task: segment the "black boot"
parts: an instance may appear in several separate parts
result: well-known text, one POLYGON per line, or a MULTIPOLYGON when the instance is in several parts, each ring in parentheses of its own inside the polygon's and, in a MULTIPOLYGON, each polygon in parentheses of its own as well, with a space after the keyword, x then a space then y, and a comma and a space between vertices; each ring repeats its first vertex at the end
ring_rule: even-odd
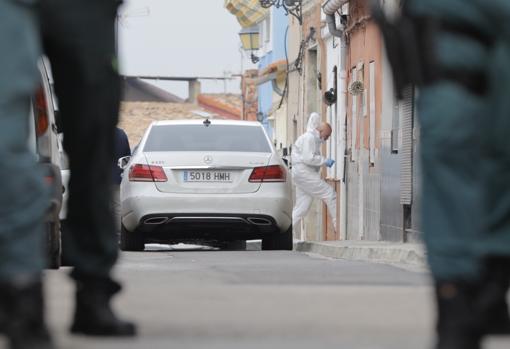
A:
POLYGON ((80 334, 98 336, 132 336, 136 335, 136 328, 134 324, 120 319, 115 315, 111 307, 110 302, 113 295, 119 292, 121 288, 119 284, 109 279, 95 278, 90 277, 86 278, 81 278, 76 281, 76 305, 73 323, 71 327, 71 332, 75 334, 80 334))
POLYGON ((484 331, 486 334, 499 335, 510 335, 510 319, 507 299, 507 295, 510 285, 510 258, 495 257, 487 259, 485 264, 486 268, 485 272, 486 277, 481 286, 482 286, 478 300, 477 305, 480 309, 484 326, 484 331))
POLYGON ((0 331, 5 334, 9 341, 10 349, 53 349, 55 348, 48 330, 45 324, 44 315, 44 305, 42 284, 40 280, 12 283, 0 283, 0 315, 0 331))
POLYGON ((481 326, 474 302, 477 292, 476 285, 462 282, 438 282, 436 285, 436 296, 438 311, 438 318, 437 329, 438 341, 435 349, 481 349, 480 345, 482 333, 481 326))

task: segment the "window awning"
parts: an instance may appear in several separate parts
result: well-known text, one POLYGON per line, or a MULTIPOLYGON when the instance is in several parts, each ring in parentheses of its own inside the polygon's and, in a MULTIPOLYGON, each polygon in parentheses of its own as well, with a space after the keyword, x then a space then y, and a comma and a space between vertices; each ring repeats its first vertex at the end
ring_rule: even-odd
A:
POLYGON ((250 27, 262 21, 266 17, 268 13, 268 9, 264 9, 260 4, 259 0, 225 0, 225 8, 236 17, 240 24, 243 28, 250 27))

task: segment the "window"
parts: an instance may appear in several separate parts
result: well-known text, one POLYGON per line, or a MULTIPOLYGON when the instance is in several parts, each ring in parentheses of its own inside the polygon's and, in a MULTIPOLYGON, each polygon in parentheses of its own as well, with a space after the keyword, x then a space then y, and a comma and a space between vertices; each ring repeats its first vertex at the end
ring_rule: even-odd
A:
POLYGON ((272 18, 271 11, 268 11, 268 14, 265 19, 261 22, 259 24, 260 35, 259 36, 259 46, 261 49, 263 53, 267 53, 271 51, 272 49, 272 18))
MULTIPOLYGON (((351 122, 351 160, 356 162, 357 158, 356 142, 357 138, 357 105, 358 101, 356 95, 351 94, 352 101, 351 122)), ((352 79, 351 83, 355 81, 357 81, 357 72, 356 68, 353 68, 352 71, 352 76, 351 74, 352 79)))
POLYGON ((375 165, 375 151, 376 129, 376 108, 375 97, 376 99, 375 90, 375 62, 370 62, 369 67, 369 97, 370 101, 369 114, 369 125, 370 129, 369 134, 369 160, 370 164, 375 165))
POLYGON ((413 133, 414 127, 414 89, 410 86, 403 91, 403 95, 404 99, 400 102, 401 143, 400 148, 400 202, 404 205, 411 205, 413 197, 413 163, 414 159, 413 155, 414 149, 413 133))
POLYGON ((306 89, 306 95, 307 115, 310 115, 310 113, 319 111, 320 106, 318 102, 320 94, 318 83, 318 53, 315 47, 312 49, 308 50, 306 73, 307 84, 306 89))
POLYGON ((264 43, 268 44, 271 40, 271 22, 272 20, 271 11, 269 11, 268 15, 264 21, 264 43))
POLYGON ((410 86, 404 89, 403 94, 403 99, 399 100, 395 97, 396 102, 393 114, 392 126, 391 143, 391 147, 392 153, 398 153, 401 147, 402 143, 403 122, 409 118, 410 114, 412 119, 414 112, 414 88, 410 86))
POLYGON ((266 136, 262 128, 254 126, 215 125, 213 120, 213 124, 208 127, 201 125, 160 125, 152 127, 149 135, 144 147, 144 152, 175 151, 217 151, 240 152, 256 152, 271 153, 271 148, 266 136))
POLYGON ((391 141, 391 152, 395 154, 399 153, 398 152, 399 146, 399 137, 400 123, 400 119, 399 102, 396 96, 395 96, 394 100, 395 100, 392 117, 391 141))
POLYGON ((361 107, 359 111, 361 117, 365 117, 367 114, 366 102, 367 94, 364 77, 364 65, 361 61, 357 66, 357 80, 361 82, 363 85, 363 92, 359 95, 361 107))

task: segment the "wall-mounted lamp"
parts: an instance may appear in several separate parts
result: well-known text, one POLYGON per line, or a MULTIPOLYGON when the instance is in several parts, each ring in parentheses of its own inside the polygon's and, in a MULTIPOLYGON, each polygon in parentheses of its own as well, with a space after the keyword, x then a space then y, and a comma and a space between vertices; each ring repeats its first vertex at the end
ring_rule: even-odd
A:
POLYGON ((325 92, 324 97, 324 102, 329 106, 330 106, 336 103, 337 99, 336 91, 334 88, 330 88, 329 90, 325 92))
POLYGON ((259 59, 253 52, 259 49, 259 45, 260 43, 259 38, 260 34, 259 32, 258 25, 254 25, 254 26, 242 29, 239 33, 243 49, 243 50, 247 51, 251 51, 250 57, 253 64, 258 63, 259 59))
POLYGON ((287 15, 291 15, 298 19, 300 25, 302 25, 302 0, 259 0, 260 4, 263 8, 268 8, 274 6, 277 8, 283 7, 287 15))

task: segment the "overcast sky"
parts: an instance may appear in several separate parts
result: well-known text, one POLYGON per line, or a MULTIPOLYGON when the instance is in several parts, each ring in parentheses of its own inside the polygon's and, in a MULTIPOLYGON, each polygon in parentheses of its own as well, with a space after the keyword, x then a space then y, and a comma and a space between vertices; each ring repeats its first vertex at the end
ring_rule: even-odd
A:
MULTIPOLYGON (((192 76, 223 76, 225 71, 239 73, 241 64, 240 44, 238 34, 240 27, 235 17, 224 8, 224 0, 126 0, 120 11, 122 19, 119 28, 119 48, 122 73, 126 75, 192 76), (144 13, 148 9, 149 15, 144 13)), ((176 94, 182 97, 187 97, 187 84, 167 84, 160 82, 156 85, 170 89, 176 94)), ((224 82, 202 82, 204 92, 224 92, 224 82)), ((239 80, 227 86, 228 92, 239 92, 239 80)))

